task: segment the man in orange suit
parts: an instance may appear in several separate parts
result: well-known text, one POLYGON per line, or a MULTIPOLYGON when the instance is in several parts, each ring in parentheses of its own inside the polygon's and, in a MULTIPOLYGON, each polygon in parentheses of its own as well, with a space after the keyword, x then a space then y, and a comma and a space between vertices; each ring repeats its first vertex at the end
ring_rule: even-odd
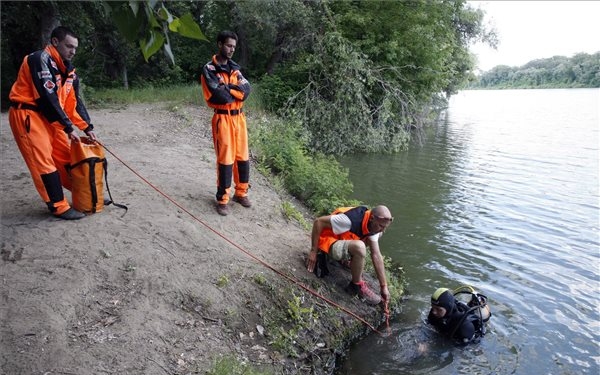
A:
POLYGON ((231 59, 236 48, 238 38, 236 34, 230 31, 222 31, 217 38, 218 53, 203 68, 200 79, 204 97, 208 106, 214 109, 214 114, 212 120, 212 130, 213 140, 217 161, 217 178, 216 209, 219 214, 225 216, 229 214, 228 201, 229 203, 232 178, 235 185, 233 199, 244 207, 252 207, 248 195, 250 167, 246 118, 242 108, 251 91, 250 85, 240 72, 240 66, 231 59))
POLYGON ((70 163, 70 142, 80 142, 76 127, 93 140, 97 140, 87 111, 79 96, 79 80, 71 61, 78 47, 78 38, 68 27, 59 26, 52 31, 49 45, 43 49, 27 55, 24 59, 9 95, 11 106, 9 113, 9 120, 12 132, 21 153, 28 167, 38 192, 52 214, 59 218, 67 220, 82 219, 86 215, 72 208, 63 193, 63 187, 70 190, 72 184, 64 166, 70 163))

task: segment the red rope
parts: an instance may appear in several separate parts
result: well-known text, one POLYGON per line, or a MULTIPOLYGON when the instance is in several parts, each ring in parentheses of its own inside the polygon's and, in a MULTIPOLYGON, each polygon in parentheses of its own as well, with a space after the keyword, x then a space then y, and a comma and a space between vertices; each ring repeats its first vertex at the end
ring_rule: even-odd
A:
MULTIPOLYGON (((283 273, 234 242, 221 233, 216 230, 196 216, 168 195, 160 190, 148 180, 132 168, 103 144, 97 141, 103 148, 120 162, 128 169, 153 189, 195 220, 204 226, 218 236, 248 256, 267 268, 318 298, 348 314, 367 326, 373 331, 383 336, 383 334, 361 317, 351 311, 311 289, 293 277, 283 273)), ((387 302, 386 300, 385 307, 386 318, 388 321, 388 330, 389 328, 389 311, 387 308, 387 302)))
POLYGON ((384 312, 386 323, 386 335, 390 335, 391 333, 391 331, 389 323, 390 313, 389 309, 388 302, 389 301, 385 300, 384 305, 384 312))

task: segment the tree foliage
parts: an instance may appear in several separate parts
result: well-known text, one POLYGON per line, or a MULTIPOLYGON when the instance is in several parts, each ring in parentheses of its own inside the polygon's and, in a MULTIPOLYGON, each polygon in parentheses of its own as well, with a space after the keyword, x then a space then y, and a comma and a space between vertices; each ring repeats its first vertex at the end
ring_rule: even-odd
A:
POLYGON ((215 39, 218 32, 225 29, 235 31, 239 37, 235 58, 265 100, 265 107, 300 122, 308 133, 307 141, 310 150, 331 153, 398 150, 406 145, 410 127, 418 126, 423 122, 427 108, 438 99, 451 95, 473 75, 474 63, 467 46, 477 40, 495 45, 495 34, 483 26, 483 11, 473 9, 463 0, 359 1, 264 0, 260 1, 168 1, 126 1, 78 2, 71 1, 2 2, 2 94, 5 99, 23 56, 42 47, 51 29, 59 23, 73 28, 79 35, 81 42, 75 62, 87 91, 104 87, 159 86, 197 81, 201 68, 216 50, 215 39), (164 48, 165 54, 155 53, 164 48))
POLYGON ((167 8, 163 2, 152 0, 150 1, 106 1, 102 3, 107 14, 114 22, 123 36, 129 41, 138 43, 146 63, 150 57, 162 48, 173 64, 175 61, 171 47, 169 32, 177 33, 185 37, 200 40, 207 40, 189 11, 179 17, 174 16, 167 8))
POLYGON ((468 50, 468 44, 475 41, 495 43, 495 34, 484 30, 482 26, 483 14, 467 7, 464 1, 423 1, 389 2, 335 1, 322 3, 320 26, 311 35, 313 41, 296 60, 284 65, 290 67, 285 73, 295 72, 306 84, 287 106, 285 112, 300 115, 312 134, 310 141, 311 149, 335 153, 362 152, 394 152, 406 146, 409 138, 408 128, 422 125, 425 118, 426 109, 443 93, 450 96, 469 77, 474 64, 468 50))
POLYGON ((504 65, 497 66, 479 76, 477 80, 470 84, 468 88, 600 88, 600 52, 592 54, 579 53, 570 58, 563 56, 555 56, 550 58, 533 60, 522 66, 516 67, 511 67, 504 65))
POLYGON ((410 115, 411 99, 406 92, 385 77, 386 72, 373 67, 369 59, 338 33, 330 32, 322 36, 314 46, 315 52, 307 55, 294 69, 304 69, 308 76, 307 85, 289 101, 283 113, 293 117, 299 117, 309 131, 308 145, 311 150, 342 154, 354 152, 376 152, 384 150, 396 151, 402 148, 407 140, 407 132, 402 127, 410 115))

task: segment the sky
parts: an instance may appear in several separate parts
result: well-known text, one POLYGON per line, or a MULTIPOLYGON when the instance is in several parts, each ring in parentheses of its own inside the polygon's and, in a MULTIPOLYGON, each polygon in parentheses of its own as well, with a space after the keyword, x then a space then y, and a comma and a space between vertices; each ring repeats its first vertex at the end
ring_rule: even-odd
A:
POLYGON ((591 1, 468 1, 472 7, 481 9, 485 12, 484 23, 488 28, 492 27, 496 29, 499 39, 497 51, 483 44, 477 44, 471 47, 471 51, 478 57, 478 70, 486 71, 498 65, 521 66, 532 60, 552 57, 557 55, 571 57, 576 53, 583 52, 591 54, 600 51, 600 0, 591 1))

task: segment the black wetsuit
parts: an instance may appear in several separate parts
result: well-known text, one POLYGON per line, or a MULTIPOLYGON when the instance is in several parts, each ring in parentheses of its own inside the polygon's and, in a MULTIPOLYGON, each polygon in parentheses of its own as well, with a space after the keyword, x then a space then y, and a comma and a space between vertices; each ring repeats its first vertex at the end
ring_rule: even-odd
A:
POLYGON ((451 310, 442 318, 437 318, 430 312, 427 319, 429 324, 433 325, 438 331, 462 344, 466 344, 480 336, 482 322, 474 311, 468 312, 470 308, 465 304, 461 302, 456 302, 451 310))

